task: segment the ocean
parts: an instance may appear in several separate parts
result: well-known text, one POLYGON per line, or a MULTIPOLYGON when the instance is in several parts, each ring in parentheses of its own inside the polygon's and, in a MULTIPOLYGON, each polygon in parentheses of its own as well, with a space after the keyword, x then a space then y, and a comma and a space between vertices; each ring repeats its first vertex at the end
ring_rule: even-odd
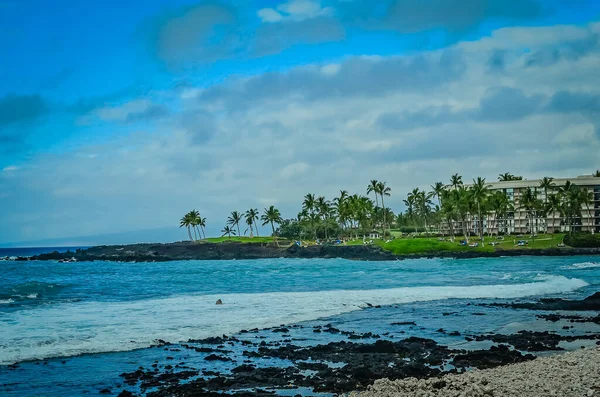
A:
MULTIPOLYGON (((437 334, 439 328, 469 332, 515 331, 532 317, 519 310, 483 308, 476 304, 539 297, 582 298, 600 290, 600 257, 514 257, 460 260, 448 259, 425 259, 383 262, 352 261, 337 259, 281 259, 218 261, 182 261, 151 263, 86 262, 62 263, 51 261, 20 262, 0 260, 0 394, 9 396, 70 395, 94 394, 104 387, 122 387, 121 373, 164 357, 163 349, 149 348, 158 339, 176 342, 225 334, 234 335, 242 330, 297 324, 333 324, 340 329, 364 332, 394 332, 393 321, 416 322, 419 326, 402 333, 407 336, 429 337, 450 345, 464 343, 464 338, 437 334), (468 316, 469 312, 486 310, 485 316, 468 316), (9 369, 8 364, 19 363, 18 369, 9 369), (452 316, 440 316, 441 312, 459 313, 452 316), (377 310, 366 310, 373 306, 382 306, 377 310), (224 305, 214 305, 219 298, 224 305)), ((335 335, 321 335, 299 330, 297 337, 308 345, 340 339, 335 335)), ((225 364, 216 362, 213 367, 222 369, 225 364)))

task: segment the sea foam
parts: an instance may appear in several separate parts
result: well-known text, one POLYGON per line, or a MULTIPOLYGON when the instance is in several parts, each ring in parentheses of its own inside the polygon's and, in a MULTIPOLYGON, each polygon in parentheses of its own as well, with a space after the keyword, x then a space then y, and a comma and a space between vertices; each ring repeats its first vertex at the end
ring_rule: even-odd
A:
POLYGON ((130 350, 149 346, 156 338, 173 342, 237 332, 243 329, 260 328, 293 323, 337 315, 366 307, 368 303, 374 305, 386 305, 447 299, 512 298, 569 292, 589 285, 584 280, 559 276, 546 276, 544 281, 520 284, 479 285, 473 286, 431 286, 370 290, 340 290, 309 292, 286 292, 209 295, 186 295, 167 298, 120 302, 79 302, 45 306, 5 313, 0 324, 0 364, 8 364, 25 360, 103 352, 130 350), (215 305, 216 299, 222 299, 224 305, 215 305))
POLYGON ((585 269, 600 268, 600 263, 594 262, 584 262, 580 263, 576 263, 571 265, 560 267, 563 269, 578 270, 585 269))

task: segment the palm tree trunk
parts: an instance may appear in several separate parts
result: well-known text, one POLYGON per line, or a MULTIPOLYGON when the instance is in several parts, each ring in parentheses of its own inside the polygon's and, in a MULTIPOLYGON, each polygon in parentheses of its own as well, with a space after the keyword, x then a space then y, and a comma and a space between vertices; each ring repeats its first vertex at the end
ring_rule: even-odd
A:
POLYGON ((382 203, 383 213, 383 225, 384 232, 383 234, 385 239, 385 228, 387 223, 386 220, 386 213, 385 209, 384 198, 383 194, 381 194, 382 203))
POLYGON ((272 230, 272 234, 275 241, 278 246, 278 244, 277 237, 275 233, 274 224, 272 220, 271 222, 272 230))
POLYGON ((480 205, 479 201, 477 202, 478 216, 478 221, 479 225, 478 226, 478 230, 479 238, 482 239, 483 239, 483 220, 481 216, 481 212, 480 205))
POLYGON ((239 224, 239 220, 238 222, 236 222, 237 229, 238 235, 237 233, 238 237, 241 237, 239 224))
POLYGON ((190 227, 188 224, 187 228, 188 234, 190 241, 194 242, 192 241, 194 241, 191 233, 190 227))
POLYGON ((256 233, 257 237, 260 237, 258 230, 258 224, 257 226, 256 221, 254 221, 255 226, 256 230, 256 233))

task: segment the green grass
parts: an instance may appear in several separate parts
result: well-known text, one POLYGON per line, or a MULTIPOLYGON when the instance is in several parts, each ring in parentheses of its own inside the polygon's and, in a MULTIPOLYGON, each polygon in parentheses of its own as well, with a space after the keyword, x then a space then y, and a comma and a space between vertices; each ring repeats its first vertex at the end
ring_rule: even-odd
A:
POLYGON ((269 243, 274 242, 274 238, 269 236, 264 238, 263 236, 259 237, 256 236, 252 238, 248 237, 240 237, 232 236, 230 240, 227 236, 222 237, 214 237, 208 238, 202 241, 213 243, 218 243, 231 241, 231 242, 254 243, 269 243))
MULTIPOLYGON (((494 238, 484 238, 485 245, 476 247, 463 246, 458 243, 463 237, 457 237, 454 243, 449 241, 439 241, 438 237, 397 238, 387 243, 383 240, 373 240, 373 244, 377 245, 397 255, 422 254, 440 252, 463 252, 467 251, 486 252, 492 252, 498 250, 523 249, 541 249, 555 247, 563 240, 564 234, 555 234, 551 235, 540 235, 534 239, 527 237, 518 238, 513 236, 506 236, 504 240, 498 240, 494 238), (525 246, 517 247, 513 240, 528 240, 529 244, 525 246), (495 246, 488 244, 493 241, 497 241, 499 244, 495 246)), ((362 239, 348 241, 347 245, 363 245, 362 239)), ((471 237, 470 242, 478 242, 477 238, 471 237)))

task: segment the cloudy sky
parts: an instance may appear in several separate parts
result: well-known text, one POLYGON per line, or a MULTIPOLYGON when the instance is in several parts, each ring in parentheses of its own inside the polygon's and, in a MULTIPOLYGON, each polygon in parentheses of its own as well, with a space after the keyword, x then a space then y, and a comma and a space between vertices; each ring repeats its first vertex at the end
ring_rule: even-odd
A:
POLYGON ((479 175, 494 181, 499 173, 510 172, 528 177, 587 175, 600 166, 600 2, 593 0, 293 0, 170 1, 162 0, 86 2, 71 0, 0 0, 0 242, 109 243, 149 239, 169 241, 187 238, 177 223, 183 213, 195 207, 208 219, 208 234, 218 234, 230 210, 277 205, 285 217, 296 216, 302 195, 311 192, 331 198, 341 189, 364 194, 369 179, 385 180, 392 188, 391 206, 398 212, 407 192, 459 173, 467 180, 479 175))

